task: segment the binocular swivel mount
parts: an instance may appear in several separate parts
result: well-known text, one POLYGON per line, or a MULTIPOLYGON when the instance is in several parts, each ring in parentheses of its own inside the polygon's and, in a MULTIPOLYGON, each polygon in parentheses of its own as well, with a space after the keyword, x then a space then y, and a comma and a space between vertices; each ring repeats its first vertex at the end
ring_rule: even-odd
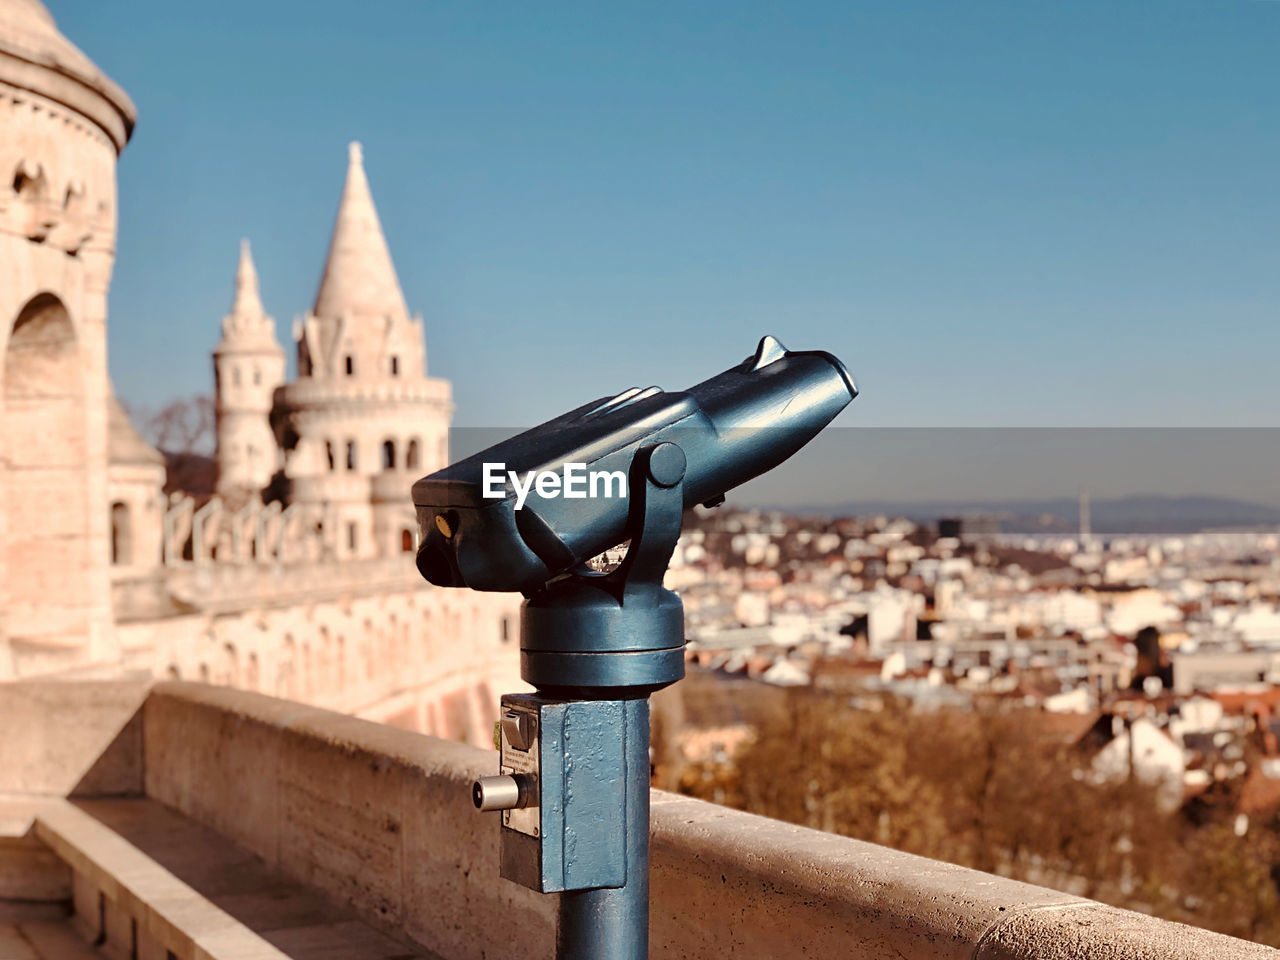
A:
POLYGON ((560 893, 557 955, 563 960, 642 960, 648 956, 650 728, 648 696, 684 676, 683 608, 679 597, 662 585, 688 507, 722 503, 727 491, 781 463, 817 435, 858 393, 841 361, 825 352, 790 352, 768 336, 748 360, 682 393, 634 389, 586 405, 419 480, 412 490, 422 538, 417 560, 422 576, 436 585, 523 592, 520 647, 521 675, 538 693, 502 695, 497 732, 501 772, 472 785, 476 808, 502 812, 500 876, 543 893, 560 893), (610 572, 595 571, 586 561, 627 542, 623 560, 610 572))

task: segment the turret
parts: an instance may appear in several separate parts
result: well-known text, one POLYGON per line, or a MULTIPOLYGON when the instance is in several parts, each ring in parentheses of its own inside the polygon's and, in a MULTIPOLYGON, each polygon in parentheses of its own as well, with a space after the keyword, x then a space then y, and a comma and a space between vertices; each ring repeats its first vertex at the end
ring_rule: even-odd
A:
POLYGON ((265 312, 260 297, 258 277, 247 240, 242 243, 231 312, 222 319, 222 339, 214 353, 217 433, 218 492, 225 497, 259 492, 267 485, 278 467, 277 447, 269 422, 274 390, 284 382, 285 357, 275 335, 274 321, 265 312))
POLYGON ((340 556, 412 555, 414 525, 409 492, 416 477, 445 465, 452 407, 449 382, 426 376, 425 342, 422 321, 409 313, 373 201, 359 143, 349 145, 348 166, 326 260, 312 311, 295 321, 299 378, 276 392, 273 421, 284 455, 288 502, 324 510, 339 525, 335 548, 340 556))
POLYGON ((38 0, 0 1, 0 354, 0 601, 0 680, 110 665, 120 657, 112 617, 108 467, 107 301, 115 255, 117 210, 116 163, 134 125, 135 109, 128 96, 59 30, 51 14, 38 0))
POLYGON ((376 210, 364 168, 361 145, 353 142, 348 147, 348 168, 327 258, 313 309, 296 324, 299 378, 375 381, 416 380, 426 375, 425 350, 421 317, 410 317, 376 210))

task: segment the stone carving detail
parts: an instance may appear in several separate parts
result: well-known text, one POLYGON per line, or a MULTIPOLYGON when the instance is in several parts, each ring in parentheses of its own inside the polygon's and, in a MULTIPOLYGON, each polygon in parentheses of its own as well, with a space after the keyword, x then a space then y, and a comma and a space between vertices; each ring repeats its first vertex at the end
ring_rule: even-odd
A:
POLYGON ((54 173, 52 164, 37 154, 24 154, 0 168, 8 173, 6 182, 0 185, 0 228, 33 242, 52 246, 74 257, 100 237, 110 238, 113 227, 110 218, 110 205, 104 200, 93 201, 87 181, 82 177, 69 175, 59 179, 54 173))

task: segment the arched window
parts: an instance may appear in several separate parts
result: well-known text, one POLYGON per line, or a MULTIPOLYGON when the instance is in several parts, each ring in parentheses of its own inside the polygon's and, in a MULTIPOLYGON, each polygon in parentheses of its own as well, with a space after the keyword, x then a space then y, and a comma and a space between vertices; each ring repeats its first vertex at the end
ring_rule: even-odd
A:
POLYGON ((110 518, 110 499, 94 505, 96 509, 108 508, 108 517, 93 522, 85 511, 74 506, 84 500, 84 477, 92 468, 84 430, 84 410, 89 402, 85 378, 92 362, 80 354, 71 318, 62 302, 48 292, 36 295, 12 318, 6 314, 10 300, 7 286, 0 309, 0 390, 4 412, 0 414, 0 488, 14 491, 0 501, 0 569, 0 608, 5 608, 9 636, 40 635, 50 629, 49 611, 56 611, 60 630, 85 635, 89 629, 84 598, 89 587, 88 573, 104 561, 102 539, 95 540, 89 529, 110 518), (11 332, 3 328, 12 319, 11 332))
POLYGON ((35 202, 43 199, 48 190, 42 166, 35 166, 34 174, 24 161, 19 163, 12 181, 13 192, 21 199, 28 202, 35 202))
POLYGON ((419 467, 420 456, 419 451, 419 444, 417 439, 412 439, 408 442, 406 454, 406 466, 409 468, 415 468, 419 467))
POLYGON ((345 372, 348 377, 354 375, 355 364, 353 355, 347 354, 345 357, 345 372))
POLYGON ((384 470, 393 470, 396 466, 396 446, 395 441, 391 439, 386 439, 382 446, 382 466, 384 470))
POLYGON ((357 467, 357 453, 356 442, 353 440, 348 440, 346 444, 346 467, 348 471, 354 471, 357 467))
POLYGON ((354 522, 348 522, 347 526, 348 542, 348 547, 351 551, 355 551, 358 546, 358 525, 354 522))
POLYGON ((110 508, 111 540, 111 561, 113 565, 129 565, 132 561, 132 553, 130 511, 128 504, 121 502, 113 502, 110 508))
POLYGON ((411 553, 414 549, 414 539, 412 531, 407 528, 401 530, 401 550, 405 553, 411 553))
POLYGON ((390 359, 390 372, 392 377, 398 377, 399 373, 399 358, 393 355, 390 359))
POLYGON ((325 449, 328 469, 332 472, 336 469, 335 453, 332 441, 326 440, 325 443, 325 449))

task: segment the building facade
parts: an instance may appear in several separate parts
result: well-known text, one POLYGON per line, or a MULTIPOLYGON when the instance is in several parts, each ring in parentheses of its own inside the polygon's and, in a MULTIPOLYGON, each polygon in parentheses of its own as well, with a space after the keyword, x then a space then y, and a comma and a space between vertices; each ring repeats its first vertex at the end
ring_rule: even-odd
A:
POLYGON ((247 242, 241 250, 231 305, 214 355, 218 482, 212 498, 165 492, 165 460, 140 437, 113 393, 107 372, 106 318, 116 230, 116 162, 132 131, 136 111, 126 94, 61 34, 39 0, 0 0, 0 318, 0 678, 149 676, 200 679, 290 697, 458 739, 488 742, 497 693, 516 688, 515 598, 433 588, 414 569, 415 529, 409 490, 414 479, 447 463, 451 399, 449 382, 427 376, 423 319, 409 314, 375 209, 359 146, 353 143, 328 257, 314 305, 294 324, 299 376, 285 383, 285 356, 261 301, 258 278, 247 242))
POLYGON ((116 225, 116 158, 130 136, 136 111, 126 94, 58 31, 52 17, 37 0, 7 0, 0 6, 0 240, 0 348, 4 358, 0 414, 0 638, 8 654, 3 671, 25 673, 110 660, 116 655, 110 601, 107 492, 108 386, 106 359, 107 296, 114 260, 116 225))

